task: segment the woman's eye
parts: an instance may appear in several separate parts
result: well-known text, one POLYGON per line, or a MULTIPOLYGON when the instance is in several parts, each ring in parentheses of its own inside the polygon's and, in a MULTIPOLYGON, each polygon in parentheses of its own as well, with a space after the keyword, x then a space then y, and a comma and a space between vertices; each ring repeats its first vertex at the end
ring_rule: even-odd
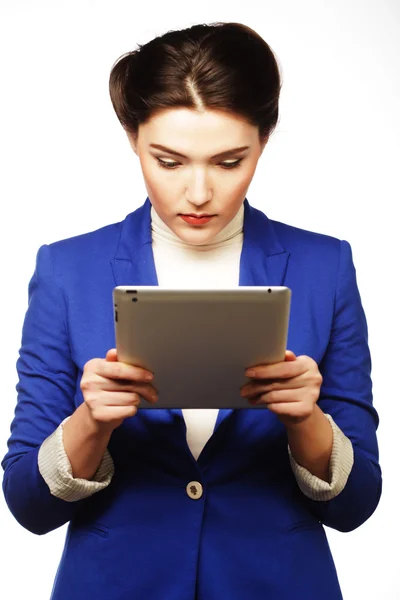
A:
POLYGON ((242 160, 243 159, 239 159, 237 160, 232 162, 226 162, 220 163, 223 168, 228 169, 232 169, 239 166, 242 160))
MULTIPOLYGON (((158 165, 163 168, 168 169, 175 169, 180 163, 172 161, 165 161, 157 157, 158 165)), ((227 169, 232 169, 238 167, 242 161, 242 159, 238 159, 238 160, 219 163, 222 168, 227 169)))
POLYGON ((175 167, 180 164, 176 162, 167 162, 157 158, 158 163, 162 168, 171 169, 175 168, 175 167))

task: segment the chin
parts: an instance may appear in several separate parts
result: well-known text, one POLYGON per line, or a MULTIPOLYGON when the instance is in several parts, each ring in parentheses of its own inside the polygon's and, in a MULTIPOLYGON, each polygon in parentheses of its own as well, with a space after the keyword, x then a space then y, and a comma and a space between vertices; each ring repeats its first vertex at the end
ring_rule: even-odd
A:
POLYGON ((183 236, 180 236, 182 240, 194 245, 198 245, 203 244, 212 239, 214 236, 199 234, 195 235, 191 233, 189 233, 183 236))
POLYGON ((197 232, 196 234, 193 232, 187 232, 186 235, 179 235, 180 239, 185 242, 194 246, 199 245, 203 245, 211 242, 216 235, 216 233, 212 232, 197 232))

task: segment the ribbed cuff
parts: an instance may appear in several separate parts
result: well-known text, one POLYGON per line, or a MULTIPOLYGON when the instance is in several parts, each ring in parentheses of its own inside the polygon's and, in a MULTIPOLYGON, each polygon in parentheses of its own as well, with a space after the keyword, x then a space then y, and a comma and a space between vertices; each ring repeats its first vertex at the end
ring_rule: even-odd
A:
POLYGON ((330 469, 331 481, 327 482, 317 477, 296 462, 291 453, 290 447, 288 447, 290 461, 292 469, 301 490, 306 496, 315 501, 328 501, 334 498, 342 492, 346 484, 354 463, 354 454, 351 441, 346 437, 342 431, 336 424, 330 415, 324 413, 332 426, 333 436, 333 443, 330 461, 330 469))
POLYGON ((69 502, 77 501, 88 497, 100 491, 109 485, 114 473, 114 465, 113 460, 108 450, 106 450, 99 466, 92 480, 77 478, 72 477, 72 468, 68 457, 65 451, 63 441, 63 424, 71 417, 67 417, 59 426, 41 445, 38 455, 38 463, 39 471, 49 488, 52 495, 69 502))

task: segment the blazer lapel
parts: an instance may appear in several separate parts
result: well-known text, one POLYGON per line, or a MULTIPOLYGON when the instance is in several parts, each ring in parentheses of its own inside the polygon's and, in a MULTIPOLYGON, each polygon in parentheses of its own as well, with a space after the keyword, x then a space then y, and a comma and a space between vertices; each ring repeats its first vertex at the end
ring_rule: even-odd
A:
POLYGON ((158 285, 158 281, 156 272, 152 247, 151 224, 151 215, 150 217, 151 203, 147 197, 145 204, 126 217, 123 223, 119 243, 116 254, 111 263, 112 268, 116 285, 158 285))
MULTIPOLYGON (((280 286, 284 284, 285 276, 289 257, 289 253, 284 250, 277 237, 272 223, 264 213, 250 206, 247 199, 244 203, 245 209, 244 216, 243 245, 240 263, 239 286, 280 286)), ((229 416, 233 413, 233 409, 220 409, 216 423, 215 430, 229 416)))

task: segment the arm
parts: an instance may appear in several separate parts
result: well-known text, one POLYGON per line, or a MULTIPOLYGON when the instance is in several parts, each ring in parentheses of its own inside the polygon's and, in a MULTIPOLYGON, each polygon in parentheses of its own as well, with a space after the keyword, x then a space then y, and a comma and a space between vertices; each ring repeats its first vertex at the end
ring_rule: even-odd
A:
POLYGON ((334 310, 330 339, 324 356, 319 367, 312 358, 305 356, 295 357, 293 353, 287 352, 285 361, 274 365, 262 365, 249 369, 245 374, 255 380, 242 388, 242 394, 250 399, 250 403, 265 403, 271 411, 275 413, 286 426, 289 440, 291 464, 300 488, 303 492, 310 509, 323 523, 339 530, 348 531, 359 526, 374 512, 381 494, 381 475, 379 466, 376 433, 378 418, 372 402, 370 371, 371 365, 367 337, 367 326, 357 286, 350 246, 347 242, 341 242, 336 284, 334 310), (332 428, 328 427, 325 416, 329 417, 332 428))
POLYGON ((109 428, 100 429, 95 423, 91 416, 90 411, 87 405, 84 402, 66 422, 63 427, 63 442, 65 450, 71 464, 71 468, 73 476, 89 480, 93 478, 105 454, 113 429, 109 428))
POLYGON ((109 351, 105 359, 93 359, 86 364, 84 370, 86 388, 83 392, 86 403, 76 409, 74 398, 76 393, 78 373, 71 355, 65 300, 55 277, 51 255, 52 247, 43 246, 38 253, 36 269, 29 286, 29 304, 24 323, 20 355, 17 366, 19 376, 17 406, 11 428, 8 452, 1 463, 4 469, 3 489, 6 501, 15 518, 27 529, 38 534, 46 533, 68 522, 88 496, 100 491, 110 483, 113 473, 112 459, 106 448, 111 432, 127 416, 132 416, 136 411, 140 393, 151 402, 154 390, 146 384, 126 384, 128 379, 142 381, 144 376, 150 375, 142 369, 118 363, 115 350, 109 351), (120 377, 125 378, 121 384, 115 381, 120 377), (93 418, 91 422, 88 417, 89 411, 93 418))
POLYGON ((378 423, 378 416, 372 404, 371 363, 367 337, 367 325, 358 290, 350 246, 347 242, 342 242, 336 289, 335 311, 330 342, 320 366, 323 381, 318 404, 322 411, 330 416, 352 445, 353 455, 353 463, 343 490, 333 498, 326 501, 318 501, 306 498, 309 507, 324 524, 342 531, 349 531, 355 529, 371 516, 378 504, 381 493, 381 473, 378 460, 378 450, 376 434, 378 423))
POLYGON ((305 425, 304 429, 293 432, 292 428, 287 428, 289 445, 288 449, 291 466, 301 491, 309 498, 313 500, 322 501, 330 500, 342 492, 346 484, 354 462, 354 454, 352 444, 335 423, 330 415, 325 414, 317 407, 320 416, 325 420, 324 427, 320 424, 309 422, 305 425), (325 434, 327 424, 330 429, 329 433, 325 434), (295 458, 291 450, 293 449, 296 454, 295 458), (328 444, 330 449, 328 454, 327 450, 328 444))
POLYGON ((293 459, 300 465, 306 469, 314 476, 327 482, 330 481, 331 476, 330 471, 330 461, 333 444, 333 433, 332 426, 318 406, 314 404, 314 409, 309 417, 296 423, 291 423, 286 427, 290 451, 293 459))
POLYGON ((331 466, 331 458, 334 441, 335 426, 331 419, 328 420, 316 403, 319 397, 322 378, 317 365, 311 358, 305 356, 298 359, 292 352, 286 351, 285 362, 297 362, 285 375, 292 375, 286 382, 275 383, 265 386, 264 390, 270 390, 266 397, 270 410, 276 411, 286 428, 289 445, 289 452, 292 466, 296 475, 303 483, 305 471, 311 476, 308 480, 312 485, 312 479, 330 482, 332 477, 331 466), (272 391, 278 391, 277 399, 283 401, 279 404, 273 404, 272 391), (296 469, 297 465, 303 467, 303 469, 296 469), (297 402, 289 402, 295 398, 297 402))
POLYGON ((311 358, 307 356, 296 357, 291 351, 287 351, 284 362, 257 367, 254 372, 255 382, 244 387, 243 392, 253 394, 250 403, 265 403, 271 411, 276 413, 285 426, 289 443, 288 448, 290 463, 300 489, 305 495, 314 500, 329 500, 341 493, 346 483, 353 464, 353 449, 350 441, 335 423, 330 415, 324 414, 317 404, 320 394, 322 379, 317 363, 311 358))
POLYGON ((4 470, 3 489, 6 501, 11 511, 20 524, 34 533, 43 534, 69 522, 80 503, 71 504, 53 496, 39 471, 38 456, 42 442, 56 430, 60 423, 74 412, 75 408, 73 400, 76 387, 77 370, 70 355, 64 300, 55 281, 49 247, 43 246, 38 252, 36 268, 29 285, 29 304, 23 327, 21 348, 17 366, 19 381, 17 385, 18 399, 8 444, 8 451, 2 462, 4 470))
POLYGON ((74 502, 88 497, 100 491, 109 485, 114 474, 114 462, 106 446, 111 435, 104 436, 104 434, 97 435, 92 426, 88 426, 88 419, 82 418, 82 413, 87 410, 83 403, 72 416, 64 420, 60 425, 41 445, 38 456, 38 465, 40 473, 48 486, 52 495, 69 502, 74 502), (68 431, 66 437, 66 423, 70 423, 70 438, 72 442, 72 450, 69 446, 68 431))
POLYGON ((11 511, 20 524, 34 533, 43 534, 62 525, 71 519, 84 499, 106 487, 110 482, 114 471, 112 459, 106 448, 113 428, 108 424, 95 428, 89 417, 89 411, 85 403, 75 410, 74 397, 77 385, 77 369, 71 357, 64 299, 55 279, 50 247, 44 246, 38 252, 36 269, 29 286, 29 306, 25 317, 20 354, 17 364, 19 379, 17 387, 18 399, 8 444, 9 449, 2 462, 4 470, 3 489, 6 501, 11 511))

